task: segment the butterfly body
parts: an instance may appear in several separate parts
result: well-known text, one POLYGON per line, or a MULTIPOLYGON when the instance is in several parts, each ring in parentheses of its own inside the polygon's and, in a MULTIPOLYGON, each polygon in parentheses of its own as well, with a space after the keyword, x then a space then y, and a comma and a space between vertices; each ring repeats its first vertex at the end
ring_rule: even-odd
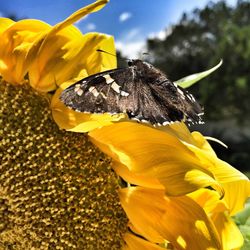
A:
POLYGON ((146 62, 139 60, 132 60, 128 62, 129 67, 125 68, 111 70, 92 75, 75 83, 63 91, 60 98, 65 105, 76 111, 88 113, 109 113, 113 114, 120 113, 127 113, 129 118, 142 122, 147 122, 156 125, 164 125, 169 123, 183 120, 189 123, 201 123, 202 108, 196 101, 193 96, 186 91, 169 80, 163 72, 146 62))

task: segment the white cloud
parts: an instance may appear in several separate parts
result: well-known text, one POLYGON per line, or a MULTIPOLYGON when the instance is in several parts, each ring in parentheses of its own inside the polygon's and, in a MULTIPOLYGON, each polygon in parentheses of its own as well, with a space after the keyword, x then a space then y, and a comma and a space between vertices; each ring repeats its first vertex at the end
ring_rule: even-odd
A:
POLYGON ((123 34, 124 39, 128 40, 132 40, 135 39, 140 36, 140 29, 138 28, 134 28, 132 29, 127 32, 123 34))
POLYGON ((164 40, 166 37, 167 36, 171 34, 172 32, 172 27, 170 26, 169 28, 162 30, 161 30, 157 32, 150 33, 148 36, 148 38, 152 39, 157 38, 160 40, 164 40))
POLYGON ((145 49, 143 49, 145 46, 145 37, 142 33, 140 27, 135 27, 133 28, 125 31, 120 35, 116 41, 116 45, 117 49, 121 51, 123 55, 130 59, 138 58, 141 56, 141 52, 145 49))
POLYGON ((89 23, 86 25, 86 29, 89 31, 92 31, 96 29, 96 25, 93 23, 89 23))
POLYGON ((145 42, 144 40, 130 41, 128 42, 120 40, 117 40, 115 44, 116 44, 116 48, 122 52, 122 56, 123 55, 129 59, 134 59, 139 57, 143 54, 140 54, 145 46, 145 42))
POLYGON ((132 13, 128 12, 122 12, 124 13, 120 14, 119 19, 120 22, 124 22, 130 18, 132 17, 132 13))

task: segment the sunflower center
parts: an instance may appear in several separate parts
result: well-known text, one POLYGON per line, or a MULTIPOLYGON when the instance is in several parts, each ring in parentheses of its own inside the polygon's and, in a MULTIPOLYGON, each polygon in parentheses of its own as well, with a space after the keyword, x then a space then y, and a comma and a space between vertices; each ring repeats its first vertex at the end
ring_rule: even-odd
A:
POLYGON ((16 86, 1 82, 0 87, 0 208, 0 248, 9 249, 120 249, 123 242, 122 238, 127 226, 127 218, 121 207, 117 193, 119 187, 117 178, 110 166, 110 160, 94 146, 89 142, 86 135, 64 131, 59 129, 53 120, 49 106, 48 96, 39 94, 26 85, 16 86))

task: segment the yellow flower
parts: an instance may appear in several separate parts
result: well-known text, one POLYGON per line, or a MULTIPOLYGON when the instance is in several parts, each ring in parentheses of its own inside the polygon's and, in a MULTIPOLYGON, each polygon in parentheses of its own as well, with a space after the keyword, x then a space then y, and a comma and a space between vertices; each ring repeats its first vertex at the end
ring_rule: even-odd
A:
POLYGON ((127 218, 121 206, 117 191, 119 187, 117 178, 111 169, 109 159, 90 143, 86 135, 73 133, 60 130, 53 120, 49 103, 49 96, 37 92, 26 84, 18 86, 1 81, 0 86, 0 156, 1 160, 0 177, 0 199, 1 203, 0 214, 1 222, 0 243, 1 249, 11 248, 24 250, 39 249, 109 249, 113 247, 120 249, 123 243, 123 235, 127 230, 127 218))
POLYGON ((99 53, 93 53, 100 47, 114 51, 113 42, 113 38, 102 34, 94 33, 84 35, 75 27, 70 25, 80 18, 91 12, 95 12, 104 6, 107 0, 100 0, 79 10, 73 14, 64 21, 52 27, 38 20, 24 20, 11 24, 5 19, 5 23, 2 30, 0 46, 0 58, 1 62, 0 73, 6 81, 13 83, 22 83, 26 74, 29 74, 30 85, 39 91, 46 92, 56 89, 58 85, 68 80, 82 75, 85 76, 107 69, 104 64, 108 64, 111 68, 116 67, 116 63, 114 59, 109 60, 99 53))
POLYGON ((220 249, 220 243, 219 238, 213 225, 201 207, 187 196, 171 197, 167 197, 164 192, 164 190, 158 190, 139 187, 132 187, 120 190, 120 196, 123 207, 127 214, 131 223, 131 228, 136 234, 140 234, 151 242, 163 244, 166 240, 175 249, 220 249))
POLYGON ((157 179, 165 189, 165 193, 172 196, 183 195, 191 192, 203 187, 214 187, 223 197, 224 191, 220 183, 216 181, 212 172, 208 165, 206 165, 182 142, 174 132, 173 126, 166 127, 165 131, 160 130, 147 126, 131 122, 123 122, 89 132, 89 135, 93 138, 92 141, 106 153, 112 157, 116 161, 128 167, 129 171, 139 174, 143 176, 157 179))
POLYGON ((84 114, 78 113, 67 108, 59 100, 60 92, 75 81, 89 75, 116 67, 116 59, 108 54, 98 53, 98 48, 115 54, 114 41, 112 37, 97 33, 83 34, 71 24, 85 15, 101 9, 108 0, 99 0, 79 10, 62 22, 52 27, 38 20, 26 20, 15 22, 5 18, 0 19, 0 73, 2 77, 0 85, 0 145, 1 149, 0 192, 2 220, 0 238, 0 243, 4 248, 29 249, 170 249, 204 250, 219 249, 228 250, 238 248, 242 245, 242 237, 229 217, 242 208, 246 199, 250 194, 249 180, 241 173, 217 157, 205 138, 198 132, 190 133, 185 124, 179 123, 168 126, 157 128, 128 121, 125 114, 110 115, 84 114), (232 233, 236 235, 236 241, 231 241, 232 233), (119 175, 128 185, 124 186, 124 182, 117 177, 119 175), (78 132, 89 132, 88 135, 78 132))
MULTIPOLYGON (((158 129, 130 122, 123 122, 89 132, 89 134, 93 141, 100 149, 113 158, 113 168, 123 179, 130 183, 142 187, 129 187, 120 191, 120 196, 123 207, 130 221, 131 230, 140 235, 152 243, 162 244, 165 242, 175 249, 220 249, 227 250, 239 248, 243 243, 242 235, 229 217, 242 209, 246 199, 250 196, 250 184, 248 178, 225 162, 219 159, 205 138, 198 132, 190 133, 184 124, 178 123, 158 129), (234 233, 235 238, 231 238, 234 233)), ((127 250, 131 244, 142 244, 141 240, 136 241, 133 236, 126 236, 127 250)))
POLYGON ((9 19, 1 18, 0 23, 0 82, 0 156, 1 160, 0 177, 1 224, 0 237, 0 248, 28 249, 121 249, 124 241, 124 235, 127 231, 127 217, 121 206, 118 194, 119 180, 110 167, 110 159, 101 152, 91 143, 86 135, 62 131, 53 120, 51 106, 51 91, 55 91, 65 81, 116 67, 115 57, 111 57, 105 54, 96 52, 98 48, 109 51, 115 51, 113 38, 104 34, 92 33, 83 35, 71 24, 79 18, 104 6, 107 1, 98 1, 72 14, 69 18, 53 27, 37 20, 23 20, 15 23, 9 19))
MULTIPOLYGON (((243 237, 240 232, 238 228, 230 217, 230 206, 226 203, 225 199, 220 200, 220 198, 217 193, 213 192, 214 191, 204 189, 200 189, 188 195, 192 198, 192 199, 198 203, 202 207, 203 207, 206 213, 212 221, 216 228, 221 240, 222 248, 226 250, 229 249, 240 249, 243 244, 243 237)), ((241 194, 238 196, 242 196, 241 194)))

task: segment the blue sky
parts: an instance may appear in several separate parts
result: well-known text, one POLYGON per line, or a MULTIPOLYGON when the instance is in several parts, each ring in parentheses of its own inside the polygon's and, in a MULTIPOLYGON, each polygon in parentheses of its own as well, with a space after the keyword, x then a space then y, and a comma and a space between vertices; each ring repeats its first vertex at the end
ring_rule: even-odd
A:
MULTIPOLYGON (((164 35, 165 29, 179 20, 183 12, 188 12, 197 7, 204 7, 208 2, 208 0, 120 0, 110 0, 110 2, 101 10, 88 16, 76 24, 78 28, 85 32, 95 31, 109 34, 115 37, 117 47, 122 50, 123 54, 131 58, 137 57, 138 52, 143 49, 144 44, 147 37, 157 36, 160 37, 164 35)), ((5 16, 13 14, 20 18, 33 18, 42 20, 52 25, 61 21, 78 9, 94 1, 95 0, 17 0, 3 1, 0 1, 0 15, 5 16)), ((235 5, 236 0, 227 0, 226 2, 231 5, 235 5)))

